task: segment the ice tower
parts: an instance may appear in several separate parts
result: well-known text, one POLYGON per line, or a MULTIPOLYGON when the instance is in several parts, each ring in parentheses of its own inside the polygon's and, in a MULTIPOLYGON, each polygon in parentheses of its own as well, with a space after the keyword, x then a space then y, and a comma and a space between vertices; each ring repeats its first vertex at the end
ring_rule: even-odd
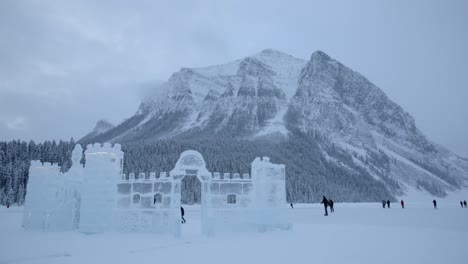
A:
POLYGON ((251 164, 253 186, 255 195, 255 209, 259 218, 257 221, 259 230, 265 230, 271 228, 289 229, 290 225, 288 218, 287 211, 285 210, 286 202, 285 173, 285 165, 281 164, 273 164, 267 156, 262 159, 258 157, 251 164))
POLYGON ((88 145, 85 152, 86 166, 82 187, 81 200, 80 219, 79 228, 81 232, 89 233, 102 232, 107 231, 113 228, 113 214, 116 207, 117 182, 121 179, 123 153, 119 144, 116 144, 113 148, 109 143, 105 143, 102 147, 101 144, 88 145))

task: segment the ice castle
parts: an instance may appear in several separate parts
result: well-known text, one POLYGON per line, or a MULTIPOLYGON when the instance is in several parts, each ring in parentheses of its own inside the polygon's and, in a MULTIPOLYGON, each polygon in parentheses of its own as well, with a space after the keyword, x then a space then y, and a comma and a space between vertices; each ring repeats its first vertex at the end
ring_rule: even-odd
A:
POLYGON ((193 149, 183 152, 172 171, 157 173, 123 174, 123 153, 119 144, 89 144, 84 153, 86 164, 84 168, 80 162, 84 150, 77 144, 72 154, 73 165, 67 173, 61 173, 58 166, 37 161, 31 162, 23 219, 23 227, 27 229, 37 229, 47 231, 61 231, 77 229, 85 233, 94 233, 110 231, 148 232, 159 233, 171 233, 177 236, 181 236, 181 182, 186 175, 195 176, 201 181, 201 196, 202 234, 209 235, 223 231, 264 231, 270 229, 289 229, 291 225, 288 220, 285 184, 285 166, 271 163, 268 157, 257 158, 252 162, 251 174, 210 173, 201 154, 193 149))

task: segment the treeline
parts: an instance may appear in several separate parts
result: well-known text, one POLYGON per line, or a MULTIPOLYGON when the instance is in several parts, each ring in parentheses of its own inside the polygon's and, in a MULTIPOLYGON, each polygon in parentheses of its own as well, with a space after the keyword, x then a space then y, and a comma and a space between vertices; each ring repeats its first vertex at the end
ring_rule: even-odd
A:
POLYGON ((30 160, 39 160, 43 162, 50 162, 61 166, 62 171, 67 171, 71 165, 71 152, 75 145, 74 139, 69 141, 47 141, 37 144, 33 141, 27 142, 16 140, 5 142, 0 142, 0 202, 2 205, 15 203, 20 205, 24 204, 24 200, 29 173, 30 160))
MULTIPOLYGON (((124 173, 154 172, 169 171, 173 169, 177 160, 182 152, 189 149, 197 150, 203 155, 209 171, 224 173, 250 173, 251 162, 257 157, 268 156, 273 163, 281 163, 286 165, 286 180, 287 198, 289 202, 300 203, 318 202, 321 196, 325 195, 336 201, 361 202, 381 201, 389 199, 394 200, 393 194, 389 192, 383 182, 376 180, 364 169, 354 163, 350 155, 333 145, 319 144, 320 138, 314 135, 296 134, 284 140, 276 142, 258 140, 254 141, 230 139, 186 139, 164 140, 148 143, 133 143, 123 144, 124 158, 124 173)), ((75 144, 73 140, 67 142, 47 142, 36 144, 32 141, 28 143, 18 141, 0 142, 0 176, 1 204, 8 202, 22 204, 27 182, 30 160, 37 160, 56 163, 62 166, 62 171, 67 171, 71 164, 70 155, 75 144)), ((200 198, 200 184, 197 179, 184 179, 182 198, 183 203, 198 203, 200 198)))
MULTIPOLYGON (((125 153, 124 166, 124 173, 155 172, 168 171, 172 170, 181 153, 186 150, 191 149, 199 151, 203 156, 207 165, 207 169, 212 172, 229 173, 250 173, 251 163, 255 157, 268 156, 273 163, 281 163, 286 165, 286 174, 287 180, 286 185, 288 201, 298 203, 318 202, 323 194, 337 201, 361 202, 380 201, 384 199, 394 199, 393 195, 389 192, 383 183, 374 179, 370 174, 361 167, 356 165, 348 154, 332 145, 328 146, 318 145, 314 136, 300 134, 291 136, 287 139, 278 143, 267 141, 228 140, 224 139, 182 140, 184 139, 158 141, 150 144, 136 143, 123 145, 123 149, 125 153), (328 157, 324 156, 324 151, 327 153, 328 157)), ((193 190, 186 195, 192 195, 199 187, 198 182, 191 182, 188 189, 193 190)), ((187 203, 193 202, 188 198, 187 203)))

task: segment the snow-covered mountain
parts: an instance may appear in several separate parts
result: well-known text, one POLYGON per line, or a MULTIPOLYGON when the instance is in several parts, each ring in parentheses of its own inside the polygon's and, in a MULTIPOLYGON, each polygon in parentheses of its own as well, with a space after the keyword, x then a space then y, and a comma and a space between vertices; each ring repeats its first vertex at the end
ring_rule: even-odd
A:
POLYGON ((135 115, 117 126, 94 134, 90 133, 80 142, 150 142, 160 139, 184 137, 207 137, 246 139, 250 140, 287 138, 292 133, 313 134, 322 148, 322 156, 329 161, 344 167, 349 167, 345 162, 327 153, 331 146, 340 150, 378 181, 382 181, 396 194, 403 194, 410 188, 417 188, 438 195, 465 187, 468 181, 468 160, 460 157, 427 139, 416 127, 414 118, 386 96, 384 92, 360 74, 350 69, 321 51, 314 52, 308 61, 296 58, 278 51, 268 49, 256 54, 225 64, 199 68, 183 68, 174 74, 159 88, 164 90, 163 95, 155 98, 147 98, 140 106, 135 115))
POLYGON ((106 120, 99 120, 96 124, 92 131, 83 137, 80 141, 87 142, 104 133, 114 128, 115 126, 108 121, 106 120))

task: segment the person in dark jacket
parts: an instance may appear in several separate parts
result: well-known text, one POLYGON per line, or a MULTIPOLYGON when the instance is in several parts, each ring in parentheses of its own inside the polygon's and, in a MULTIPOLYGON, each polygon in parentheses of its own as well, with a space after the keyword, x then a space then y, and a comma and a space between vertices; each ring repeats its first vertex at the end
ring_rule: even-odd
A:
POLYGON ((184 209, 181 205, 181 213, 182 223, 186 223, 186 221, 184 217, 185 211, 184 213, 184 209))
POLYGON ((322 205, 323 203, 325 211, 325 215, 323 216, 328 216, 328 209, 329 203, 325 196, 324 195, 321 203, 322 205))
POLYGON ((382 200, 382 206, 384 209, 386 205, 386 201, 384 200, 382 200))
POLYGON ((387 207, 390 208, 390 200, 387 200, 387 207))
POLYGON ((461 202, 460 200, 460 204, 463 209, 464 206, 462 200, 461 202))
POLYGON ((291 208, 293 209, 294 207, 293 208, 293 203, 290 203, 291 208))
POLYGON ((464 207, 467 208, 467 203, 465 199, 464 201, 463 204, 464 202, 464 207))
POLYGON ((404 208, 404 202, 405 201, 401 200, 401 206, 403 210, 404 208))
POLYGON ((330 211, 333 212, 334 212, 334 204, 333 200, 330 199, 329 201, 330 211))
POLYGON ((437 202, 434 198, 433 203, 434 209, 437 209, 437 202))

